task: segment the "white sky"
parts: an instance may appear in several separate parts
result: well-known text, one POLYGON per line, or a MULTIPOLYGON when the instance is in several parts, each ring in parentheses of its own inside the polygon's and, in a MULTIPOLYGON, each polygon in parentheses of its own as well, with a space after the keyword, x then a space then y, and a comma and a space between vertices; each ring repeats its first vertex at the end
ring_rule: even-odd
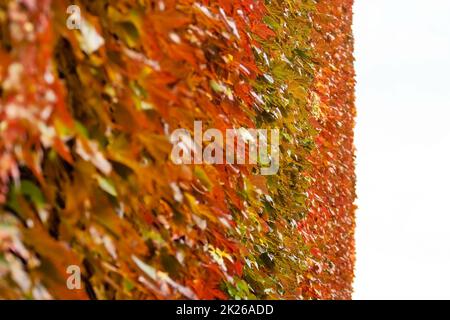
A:
POLYGON ((450 299, 450 60, 450 0, 355 0, 354 32, 356 41, 357 97, 358 118, 356 131, 358 191, 357 234, 357 262, 354 299, 450 299))

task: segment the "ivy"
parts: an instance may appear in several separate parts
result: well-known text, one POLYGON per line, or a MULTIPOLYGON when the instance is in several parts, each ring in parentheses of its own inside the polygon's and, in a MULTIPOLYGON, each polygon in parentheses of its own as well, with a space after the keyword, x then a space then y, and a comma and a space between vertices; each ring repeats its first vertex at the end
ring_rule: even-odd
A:
POLYGON ((354 166, 353 162, 354 82, 351 29, 351 1, 277 0, 198 1, 190 0, 77 0, 83 22, 79 31, 66 26, 68 0, 9 0, 0 2, 0 298, 65 299, 350 299, 354 259, 354 166), (191 129, 195 120, 222 131, 231 128, 278 128, 281 132, 279 174, 272 176, 258 176, 258 165, 175 165, 170 159, 172 145, 168 133, 179 128, 191 129), (80 266, 84 281, 81 290, 67 290, 67 266, 80 266))

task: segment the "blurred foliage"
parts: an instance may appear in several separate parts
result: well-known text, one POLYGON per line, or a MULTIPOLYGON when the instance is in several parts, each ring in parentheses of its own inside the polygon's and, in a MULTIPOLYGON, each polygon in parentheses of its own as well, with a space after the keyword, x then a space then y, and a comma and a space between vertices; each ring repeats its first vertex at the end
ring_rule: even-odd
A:
POLYGON ((353 144, 354 105, 353 42, 351 28, 352 0, 196 0, 78 0, 0 0, 0 298, 45 299, 350 299, 353 274, 354 183, 353 144), (257 176, 257 165, 174 165, 170 159, 170 133, 177 128, 192 128, 195 119, 223 131, 228 128, 281 128, 281 170, 275 176, 257 176), (68 5, 79 5, 85 23, 81 30, 69 30, 66 26, 68 5), (82 290, 68 290, 66 269, 71 265, 82 267, 82 290))

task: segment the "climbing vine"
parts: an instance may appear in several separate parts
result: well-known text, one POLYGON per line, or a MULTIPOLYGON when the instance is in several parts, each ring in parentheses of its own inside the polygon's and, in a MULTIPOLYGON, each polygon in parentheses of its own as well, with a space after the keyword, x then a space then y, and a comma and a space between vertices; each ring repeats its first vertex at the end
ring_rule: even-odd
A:
POLYGON ((351 28, 352 0, 307 0, 115 0, 0 0, 0 298, 70 299, 350 299, 354 259, 354 182, 353 147, 354 101, 353 44, 351 28), (271 176, 258 175, 258 165, 205 164, 177 165, 171 159, 170 132, 181 127, 192 131, 194 120, 223 131, 229 128, 280 128, 280 172, 271 176), (80 290, 67 289, 68 266, 79 266, 83 278, 80 290), (80 7, 82 28, 68 28, 68 6, 80 7))

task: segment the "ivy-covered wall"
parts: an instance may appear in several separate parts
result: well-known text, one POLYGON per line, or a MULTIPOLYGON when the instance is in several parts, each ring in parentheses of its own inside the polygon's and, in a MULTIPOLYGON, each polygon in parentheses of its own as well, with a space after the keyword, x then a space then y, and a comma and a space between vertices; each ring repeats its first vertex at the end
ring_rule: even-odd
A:
POLYGON ((352 0, 77 0, 0 0, 0 298, 63 299, 351 299, 354 258, 354 171, 353 126, 355 117, 352 22, 352 0), (212 128, 279 128, 281 133, 279 174, 269 176, 257 175, 258 165, 175 165, 171 159, 170 131, 180 128, 192 129, 196 120, 212 128), (68 28, 68 6, 77 5, 84 21, 81 30, 68 28), (71 265, 81 268, 82 289, 70 290, 67 285, 71 265))

